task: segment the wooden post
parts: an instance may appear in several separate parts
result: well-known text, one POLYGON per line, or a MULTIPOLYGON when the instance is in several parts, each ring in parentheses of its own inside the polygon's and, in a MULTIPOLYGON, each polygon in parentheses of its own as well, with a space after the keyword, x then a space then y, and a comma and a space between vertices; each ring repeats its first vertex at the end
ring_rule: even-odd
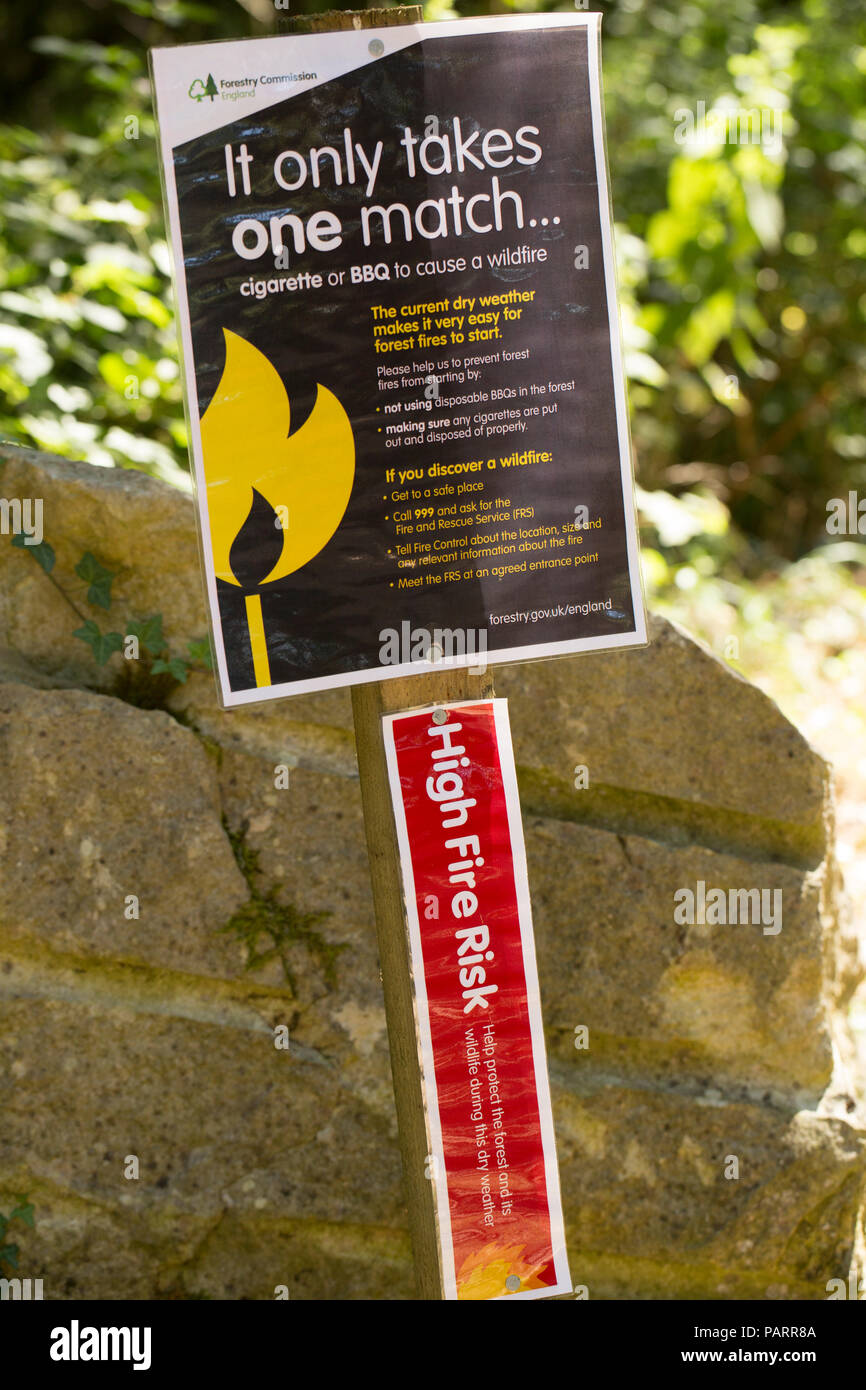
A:
POLYGON ((377 8, 360 11, 346 10, 333 10, 315 14, 291 17, 285 22, 292 33, 323 33, 348 30, 359 30, 420 23, 423 19, 422 5, 406 5, 387 8, 377 8))
MULTIPOLYGON (((460 669, 358 685, 352 688, 353 715, 372 885, 404 1179, 419 1297, 439 1301, 443 1296, 432 1182, 429 1176, 427 1132, 415 1025, 407 924, 395 823, 388 780, 382 729, 382 715, 431 704, 493 697, 493 677, 460 669)), ((292 20, 293 32, 317 33, 422 22, 422 6, 414 5, 362 11, 333 11, 292 20)))

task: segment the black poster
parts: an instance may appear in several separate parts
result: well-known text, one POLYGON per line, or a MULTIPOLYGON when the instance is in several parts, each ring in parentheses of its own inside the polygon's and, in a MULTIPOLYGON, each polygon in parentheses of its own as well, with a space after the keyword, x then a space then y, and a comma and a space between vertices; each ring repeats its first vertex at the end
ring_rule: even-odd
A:
POLYGON ((619 339, 599 75, 598 16, 547 15, 180 47, 152 53, 181 327, 194 472, 219 680, 225 705, 437 669, 645 643, 623 372, 619 339))

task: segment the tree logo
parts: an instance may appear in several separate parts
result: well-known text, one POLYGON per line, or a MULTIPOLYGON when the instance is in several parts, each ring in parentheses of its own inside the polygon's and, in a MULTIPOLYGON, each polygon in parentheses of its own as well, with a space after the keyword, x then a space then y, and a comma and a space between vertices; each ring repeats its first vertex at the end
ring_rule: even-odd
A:
POLYGON ((209 72, 206 83, 199 78, 194 79, 190 86, 188 93, 189 96, 199 102, 206 96, 212 101, 218 93, 218 88, 212 75, 209 72))

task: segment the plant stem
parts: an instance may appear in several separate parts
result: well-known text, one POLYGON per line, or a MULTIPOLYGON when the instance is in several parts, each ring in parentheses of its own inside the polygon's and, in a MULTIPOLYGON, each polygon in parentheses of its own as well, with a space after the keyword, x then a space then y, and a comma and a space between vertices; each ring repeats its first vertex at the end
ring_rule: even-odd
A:
POLYGON ((57 591, 66 601, 83 623, 88 621, 87 617, 81 611, 69 595, 57 581, 51 573, 47 571, 43 571, 49 580, 54 586, 57 591))

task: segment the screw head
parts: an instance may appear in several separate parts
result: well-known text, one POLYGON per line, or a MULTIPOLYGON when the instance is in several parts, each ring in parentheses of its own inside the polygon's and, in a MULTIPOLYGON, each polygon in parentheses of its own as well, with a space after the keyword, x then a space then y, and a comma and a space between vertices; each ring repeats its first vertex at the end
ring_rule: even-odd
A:
POLYGON ((432 717, 434 723, 440 725, 446 722, 448 718, 448 712, 444 709, 438 708, 434 710, 432 717))

